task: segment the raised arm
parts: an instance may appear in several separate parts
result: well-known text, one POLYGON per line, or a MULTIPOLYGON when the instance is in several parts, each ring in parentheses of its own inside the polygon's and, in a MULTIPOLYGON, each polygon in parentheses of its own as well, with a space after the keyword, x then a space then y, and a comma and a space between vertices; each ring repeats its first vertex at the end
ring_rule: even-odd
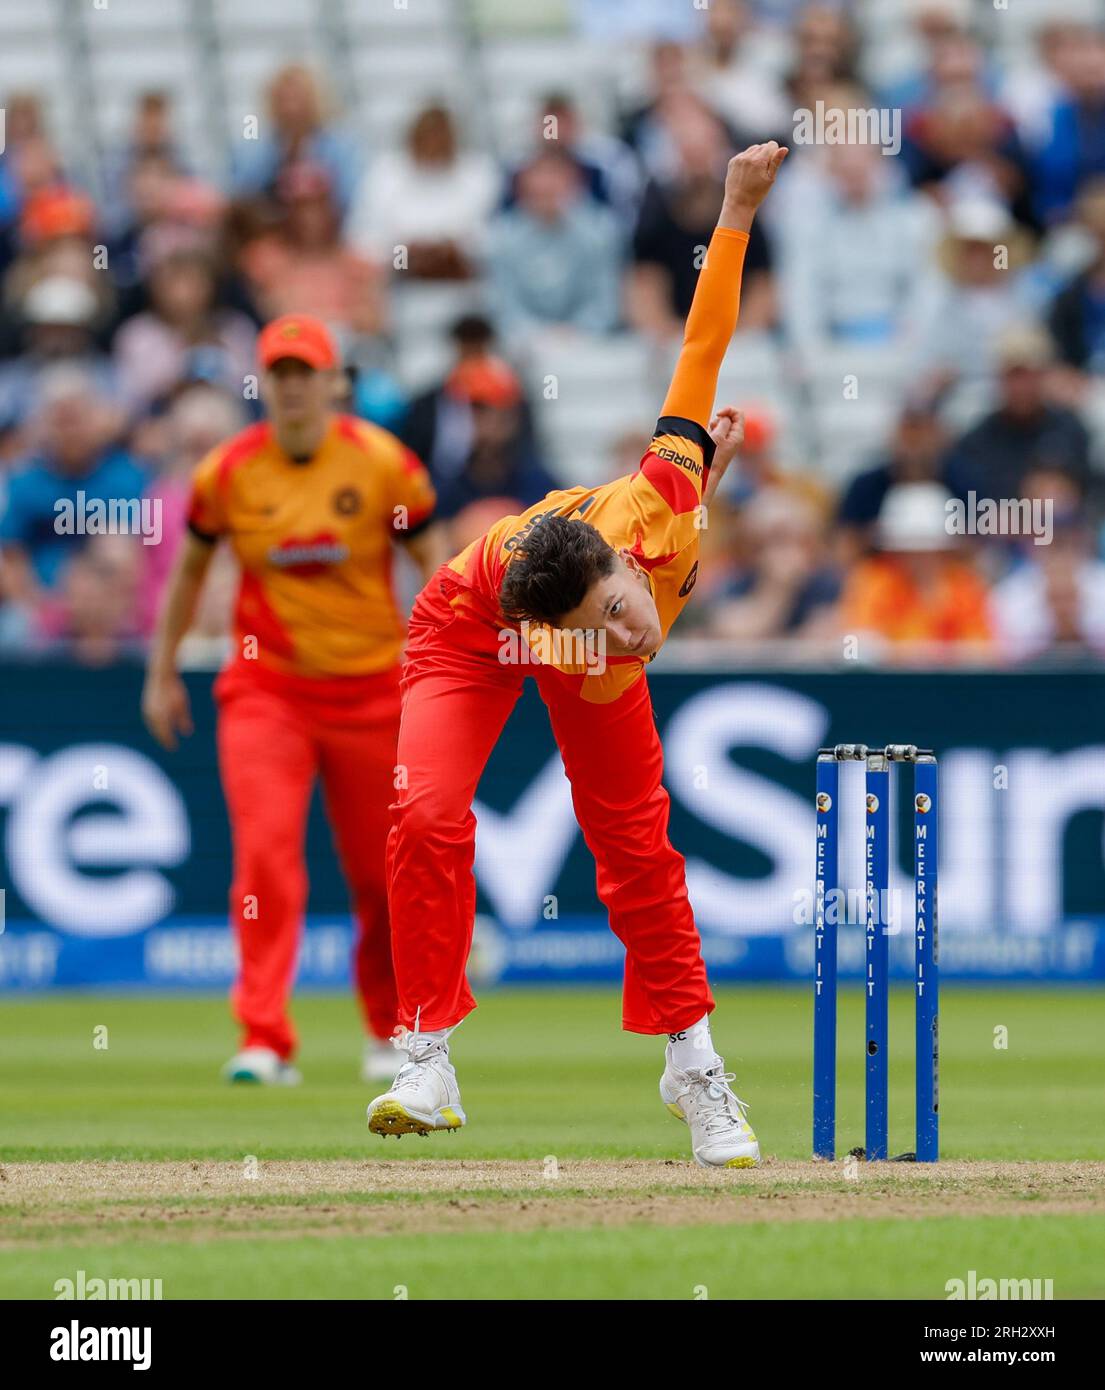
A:
POLYGON ((684 418, 706 427, 712 416, 720 367, 738 320, 742 271, 751 226, 756 211, 770 189, 788 150, 773 141, 749 147, 729 161, 722 209, 701 270, 685 328, 683 345, 660 416, 684 418))

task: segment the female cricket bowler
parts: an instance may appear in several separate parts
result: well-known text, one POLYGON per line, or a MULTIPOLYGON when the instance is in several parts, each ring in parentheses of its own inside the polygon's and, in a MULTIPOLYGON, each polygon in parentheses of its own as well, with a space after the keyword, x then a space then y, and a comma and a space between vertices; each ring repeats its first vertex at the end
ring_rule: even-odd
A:
POLYGON ((268 419, 232 437, 201 461, 194 476, 187 534, 170 578, 149 660, 142 712, 152 733, 169 749, 191 726, 187 692, 176 671, 176 652, 191 620, 217 541, 228 540, 241 567, 232 657, 215 682, 219 766, 231 824, 234 864, 229 906, 241 960, 231 1000, 242 1029, 241 1048, 223 1070, 228 1079, 288 1085, 300 1079, 290 1062, 297 1042, 288 1009, 308 888, 303 840, 313 784, 320 775, 329 817, 356 914, 355 976, 367 1031, 363 1076, 376 1082, 394 1074, 395 1053, 387 1042, 398 1021, 384 872, 400 710, 399 657, 405 631, 390 583, 391 546, 401 542, 427 578, 446 554, 432 519, 435 493, 418 459, 385 430, 334 411, 339 365, 334 343, 320 320, 289 314, 265 326, 257 343, 268 419))
POLYGON ((523 514, 504 519, 438 571, 415 603, 404 670, 398 762, 406 778, 397 795, 388 845, 388 880, 400 1022, 409 1056, 390 1088, 367 1107, 369 1128, 382 1135, 458 1128, 466 1122, 446 1039, 475 1005, 465 977, 475 910, 473 795, 489 754, 520 692, 527 669, 534 672, 569 777, 576 814, 597 866, 596 886, 614 931, 626 948, 622 1027, 632 1032, 669 1035, 660 1097, 690 1127, 693 1156, 701 1165, 755 1166, 759 1146, 710 1037, 711 996, 686 887, 684 861, 667 839, 669 801, 661 782, 662 753, 644 672, 694 588, 703 511, 741 440, 742 419, 730 406, 713 413, 719 369, 737 322, 743 261, 753 218, 787 152, 771 141, 745 150, 729 162, 721 214, 700 273, 676 369, 651 443, 636 473, 603 486, 555 491, 523 514), (571 634, 591 634, 595 647, 581 653, 571 634))

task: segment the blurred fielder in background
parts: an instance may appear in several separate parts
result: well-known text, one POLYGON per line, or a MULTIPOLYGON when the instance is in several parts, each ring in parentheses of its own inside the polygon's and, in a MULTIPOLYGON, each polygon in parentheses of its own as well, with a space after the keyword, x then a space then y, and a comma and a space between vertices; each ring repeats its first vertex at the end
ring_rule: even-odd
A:
POLYGON ((290 314, 268 324, 259 338, 262 394, 271 418, 246 429, 210 453, 195 470, 186 541, 177 557, 151 649, 142 709, 150 730, 166 748, 191 729, 187 692, 175 664, 218 541, 229 540, 241 569, 231 658, 216 683, 219 765, 231 823, 234 861, 229 910, 241 956, 232 1004, 243 1031, 241 1048, 224 1069, 229 1080, 290 1084, 301 1079, 290 1063, 297 1041, 288 1010, 308 889, 303 838, 314 781, 319 776, 356 915, 355 976, 368 1032, 362 1073, 368 1080, 392 1073, 396 1005, 384 873, 387 807, 392 795, 399 714, 399 657, 404 631, 389 579, 392 543, 401 543, 427 577, 442 559, 432 485, 418 458, 382 428, 334 411, 339 365, 334 343, 320 320, 290 314))

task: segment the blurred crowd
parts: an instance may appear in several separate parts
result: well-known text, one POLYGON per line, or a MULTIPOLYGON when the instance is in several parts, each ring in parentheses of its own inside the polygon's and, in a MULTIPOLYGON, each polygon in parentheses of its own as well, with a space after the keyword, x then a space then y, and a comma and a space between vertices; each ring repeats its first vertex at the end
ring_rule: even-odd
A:
MULTIPOLYGON (((883 91, 864 81, 864 41, 846 5, 714 0, 673 35, 655 23, 658 5, 622 7, 616 38, 647 50, 648 90, 600 129, 550 70, 524 158, 500 158, 443 103, 422 106, 395 148, 370 149, 350 135, 326 75, 294 64, 272 73, 258 137, 229 152, 232 175, 219 184, 196 174, 177 146, 172 99, 153 89, 139 99, 127 138, 92 179, 65 164, 49 135, 49 93, 5 92, 6 142, 0 163, 0 653, 110 662, 142 649, 183 523, 190 470, 208 449, 260 414, 252 349, 259 323, 290 310, 320 315, 335 329, 348 368, 343 408, 395 430, 428 463, 456 546, 573 476, 571 462, 550 449, 531 382, 543 348, 639 337, 667 352, 678 342, 731 153, 752 141, 778 138, 793 150, 748 251, 739 334, 768 339, 797 391, 840 349, 904 354, 909 370, 884 441, 840 475, 793 445, 776 411, 749 409, 744 453, 708 518, 697 594, 680 629, 737 655, 758 645, 873 660, 1028 661, 1057 652, 1105 657, 1105 567, 1101 526, 1105 468, 1105 27, 1056 16, 1037 28, 1030 60, 1011 65, 973 29, 969 0, 910 0, 908 59, 883 91), (449 366, 428 388, 411 392, 395 365, 405 337, 430 330, 396 311, 412 284, 471 289, 471 306, 447 325, 449 366), (825 107, 901 112, 901 152, 889 158, 872 144, 796 145, 795 112, 825 107), (156 545, 130 534, 59 534, 58 501, 154 499, 162 522, 156 545), (1047 535, 960 535, 948 524, 949 501, 1022 498, 1047 535)), ((222 556, 197 621, 197 641, 219 648, 234 587, 232 560, 222 556)), ((649 435, 642 429, 610 445, 607 476, 635 467, 649 435)), ((589 7, 597 27, 618 7, 589 7)))

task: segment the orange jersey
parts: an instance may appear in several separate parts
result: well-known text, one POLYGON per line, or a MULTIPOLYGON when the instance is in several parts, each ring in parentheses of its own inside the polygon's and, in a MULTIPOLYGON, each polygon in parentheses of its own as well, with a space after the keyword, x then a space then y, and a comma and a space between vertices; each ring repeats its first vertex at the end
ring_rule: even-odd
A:
POLYGON ((268 423, 253 425, 209 453, 196 468, 188 521, 191 531, 207 541, 227 537, 242 568, 235 615, 235 640, 242 654, 250 637, 256 639, 256 659, 268 669, 312 677, 365 675, 383 670, 398 662, 405 631, 391 584, 391 543, 412 536, 431 519, 435 498, 429 476, 417 458, 387 431, 350 416, 335 416, 319 450, 308 462, 298 463, 281 450, 268 423))
MULTIPOLYGON (((680 356, 652 441, 636 473, 596 488, 580 487, 555 491, 520 515, 505 517, 448 564, 457 576, 457 593, 451 600, 502 628, 509 628, 499 609, 499 595, 505 567, 530 530, 551 514, 589 522, 614 550, 628 549, 648 576, 664 639, 696 585, 700 534, 705 522, 703 497, 715 448, 706 426, 712 412, 719 368, 736 325, 747 233, 720 227, 715 231, 698 282, 680 356)), ((607 656, 602 669, 571 658, 580 655, 545 625, 527 625, 524 636, 536 659, 578 680, 581 698, 598 704, 614 700, 641 676, 646 659, 629 656, 607 656)))
POLYGON ((920 591, 908 569, 892 555, 876 555, 862 562, 851 574, 842 597, 842 614, 848 629, 873 631, 893 641, 986 642, 992 637, 986 584, 968 565, 952 557, 942 557, 939 572, 929 592, 920 591))
MULTIPOLYGON (((533 528, 552 515, 583 520, 594 526, 613 549, 630 551, 647 575, 665 638, 695 585, 703 494, 714 446, 704 428, 689 420, 670 417, 659 420, 656 432, 637 472, 600 487, 556 490, 521 514, 505 517, 448 563, 469 597, 458 600, 498 626, 509 627, 499 612, 498 597, 503 575, 512 554, 533 528)), ((584 699, 600 703, 614 699, 641 674, 645 658, 610 656, 602 672, 584 676, 579 690, 584 699)), ((549 627, 536 624, 525 626, 524 635, 536 658, 569 674, 582 676, 586 666, 570 648, 557 644, 549 627)))

